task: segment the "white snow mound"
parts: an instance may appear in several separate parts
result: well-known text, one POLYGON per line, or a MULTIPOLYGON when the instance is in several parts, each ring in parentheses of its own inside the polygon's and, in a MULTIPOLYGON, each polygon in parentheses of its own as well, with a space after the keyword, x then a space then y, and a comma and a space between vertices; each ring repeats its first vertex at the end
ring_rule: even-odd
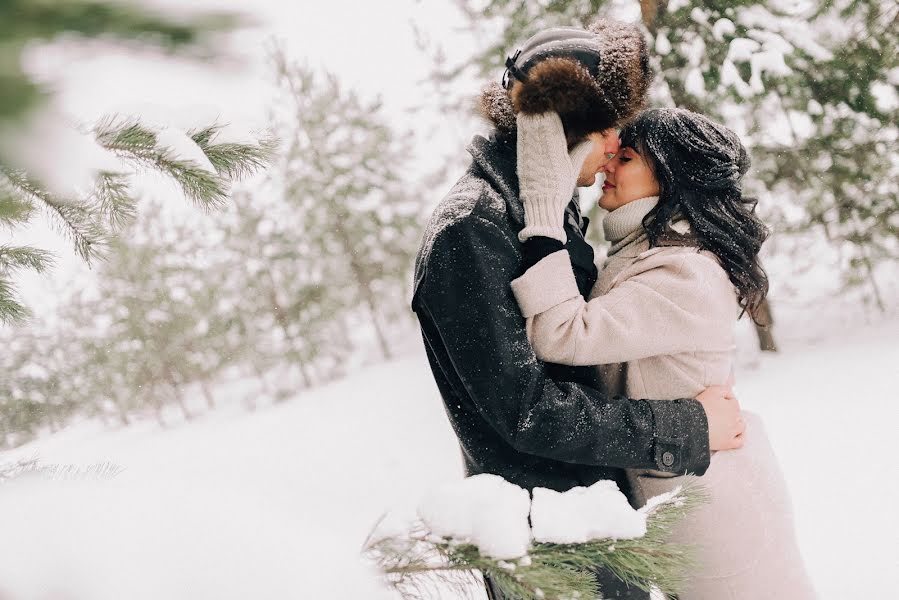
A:
POLYGON ((511 559, 527 555, 530 539, 530 529, 528 523, 530 500, 528 492, 496 475, 480 474, 458 481, 438 486, 424 497, 418 507, 419 516, 434 534, 453 538, 461 542, 469 542, 477 545, 482 554, 498 559, 511 559))
POLYGON ((626 539, 642 537, 646 532, 646 515, 633 509, 614 481, 602 480, 588 487, 576 487, 562 493, 544 488, 534 488, 531 512, 531 525, 535 541, 566 544, 585 543, 592 540, 605 538, 626 539))

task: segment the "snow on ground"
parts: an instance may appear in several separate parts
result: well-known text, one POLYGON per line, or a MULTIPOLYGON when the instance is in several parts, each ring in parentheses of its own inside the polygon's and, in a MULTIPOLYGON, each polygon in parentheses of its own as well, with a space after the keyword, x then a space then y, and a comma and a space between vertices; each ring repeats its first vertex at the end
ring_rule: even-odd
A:
MULTIPOLYGON (((237 398, 227 406, 233 385, 221 390, 224 408, 195 421, 161 430, 150 421, 114 431, 85 423, 0 455, 0 462, 37 455, 44 463, 86 465, 107 461, 126 469, 112 480, 85 487, 63 482, 37 482, 0 487, 0 596, 3 600, 60 599, 120 600, 130 585, 135 591, 126 597, 207 598, 378 598, 382 593, 356 559, 360 546, 382 512, 394 506, 409 506, 434 486, 462 475, 460 456, 422 351, 416 350, 392 362, 359 370, 351 377, 252 413, 241 412, 237 398), (171 590, 172 582, 189 582, 180 594, 171 590)), ((840 325, 812 339, 783 335, 781 354, 755 358, 737 374, 740 403, 763 416, 791 487, 801 548, 822 599, 881 598, 895 592, 897 523, 894 448, 899 321, 894 317, 859 326, 840 325)))

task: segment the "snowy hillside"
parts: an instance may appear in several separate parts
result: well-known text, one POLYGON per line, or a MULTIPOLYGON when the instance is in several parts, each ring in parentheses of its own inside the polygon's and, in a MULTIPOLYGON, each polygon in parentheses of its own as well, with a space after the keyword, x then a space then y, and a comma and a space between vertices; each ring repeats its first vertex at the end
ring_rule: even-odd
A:
MULTIPOLYGON (((75 465, 113 462, 126 470, 108 482, 88 483, 26 481, 0 487, 0 596, 3 600, 190 598, 390 598, 357 560, 359 548, 374 522, 385 509, 413 501, 434 484, 462 475, 458 450, 422 352, 417 350, 389 363, 360 370, 352 377, 253 413, 243 412, 233 386, 220 390, 224 407, 196 422, 163 430, 149 422, 113 431, 86 422, 1 455, 0 463, 37 455, 46 464, 75 465)), ((893 504, 897 496, 894 461, 899 320, 895 318, 851 329, 841 328, 813 341, 786 338, 780 355, 760 357, 738 374, 738 393, 743 406, 763 415, 791 487, 803 553, 822 599, 881 598, 895 592, 895 548, 899 527, 893 504)))

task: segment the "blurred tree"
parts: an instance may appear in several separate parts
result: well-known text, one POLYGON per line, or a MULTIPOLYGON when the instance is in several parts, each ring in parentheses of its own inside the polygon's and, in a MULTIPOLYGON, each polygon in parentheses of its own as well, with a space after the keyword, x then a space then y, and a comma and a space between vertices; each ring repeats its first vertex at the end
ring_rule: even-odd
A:
POLYGON ((311 70, 290 62, 282 50, 275 50, 273 57, 278 80, 289 108, 274 117, 276 125, 273 129, 283 135, 286 147, 283 159, 275 171, 286 202, 299 218, 302 227, 293 233, 298 243, 303 245, 310 260, 306 266, 321 274, 326 291, 321 301, 333 305, 327 310, 344 313, 364 306, 384 357, 390 357, 387 324, 395 315, 406 287, 407 275, 418 239, 418 218, 422 203, 401 177, 408 162, 408 147, 400 143, 386 123, 378 103, 368 104, 342 89, 333 75, 316 76, 311 70))
POLYGON ((234 204, 218 221, 225 236, 220 248, 218 263, 225 301, 237 322, 242 345, 254 348, 245 357, 264 386, 268 387, 266 372, 287 366, 289 378, 280 377, 279 389, 265 391, 278 398, 299 386, 309 387, 327 377, 328 373, 341 365, 350 349, 348 341, 342 338, 338 322, 343 306, 340 294, 343 290, 323 268, 315 249, 303 234, 305 223, 303 217, 282 194, 260 189, 239 192, 234 204), (295 368, 297 382, 290 373, 295 368))
MULTIPOLYGON (((4 92, 0 98, 0 127, 20 121, 31 111, 39 107, 46 98, 47 92, 31 80, 22 67, 21 55, 29 45, 41 41, 51 41, 63 34, 85 38, 100 38, 125 42, 137 40, 146 45, 154 45, 165 51, 182 51, 188 47, 197 48, 207 34, 232 28, 238 21, 234 15, 219 13, 173 18, 131 3, 97 0, 1 0, 0 5, 0 38, 3 42, 0 52, 0 87, 4 92)), ((0 149, 0 163, 3 155, 0 149)))
POLYGON ((162 207, 156 204, 147 208, 140 219, 125 229, 125 235, 113 242, 114 250, 99 269, 96 289, 79 295, 63 307, 61 316, 79 352, 74 359, 80 363, 77 370, 80 375, 78 398, 79 411, 89 414, 113 414, 124 424, 129 424, 129 414, 149 408, 163 425, 165 404, 174 403, 186 419, 193 417, 187 391, 199 387, 211 408, 214 400, 207 386, 236 356, 220 346, 227 318, 216 306, 221 286, 211 258, 216 239, 204 239, 188 224, 162 218, 162 207))

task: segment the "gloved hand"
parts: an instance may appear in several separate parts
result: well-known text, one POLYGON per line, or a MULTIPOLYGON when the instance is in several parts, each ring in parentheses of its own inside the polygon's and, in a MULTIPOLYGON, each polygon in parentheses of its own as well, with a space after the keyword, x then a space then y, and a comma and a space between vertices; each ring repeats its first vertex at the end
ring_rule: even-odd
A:
POLYGON ((578 144, 568 153, 567 142, 560 117, 555 111, 536 115, 526 115, 521 113, 517 114, 517 169, 520 191, 525 213, 525 227, 519 234, 519 239, 522 243, 531 237, 542 236, 553 238, 565 243, 567 238, 564 229, 565 209, 571 200, 582 165, 592 150, 593 142, 589 140, 578 144))

